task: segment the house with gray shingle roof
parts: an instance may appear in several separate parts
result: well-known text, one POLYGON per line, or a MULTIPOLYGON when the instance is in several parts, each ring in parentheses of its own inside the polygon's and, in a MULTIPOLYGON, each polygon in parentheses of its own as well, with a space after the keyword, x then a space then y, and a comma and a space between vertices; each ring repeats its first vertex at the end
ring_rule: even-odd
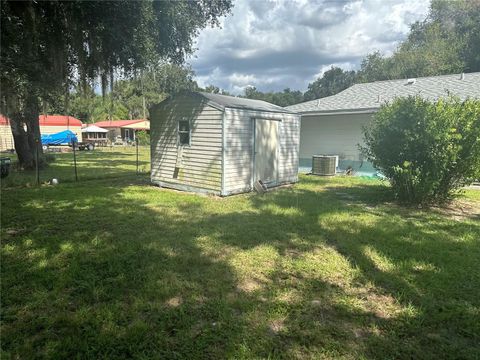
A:
POLYGON ((467 98, 480 98, 480 72, 472 73, 447 75, 409 79, 379 81, 368 83, 356 84, 335 95, 290 106, 285 109, 301 114, 300 155, 300 166, 306 169, 311 165, 312 155, 339 155, 339 168, 344 169, 350 166, 361 172, 374 172, 371 164, 365 162, 357 146, 363 142, 362 127, 368 124, 373 114, 378 111, 382 104, 388 103, 399 97, 413 96, 417 95, 432 101, 452 95, 458 97, 463 100, 467 98))

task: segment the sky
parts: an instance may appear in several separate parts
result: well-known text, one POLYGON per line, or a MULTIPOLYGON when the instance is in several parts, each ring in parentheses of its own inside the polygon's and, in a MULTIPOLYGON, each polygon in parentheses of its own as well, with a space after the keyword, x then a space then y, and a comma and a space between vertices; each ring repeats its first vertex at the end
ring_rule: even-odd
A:
POLYGON ((358 68, 364 56, 376 50, 388 56, 408 34, 410 24, 425 18, 429 8, 429 0, 320 0, 316 1, 296 0, 275 1, 259 0, 234 0, 233 13, 221 19, 221 28, 208 28, 201 31, 196 42, 197 51, 188 61, 195 72, 199 86, 215 85, 234 94, 241 94, 246 86, 253 86, 262 91, 280 91, 286 88, 305 91, 309 83, 319 77, 332 66, 338 66, 349 70, 358 68))

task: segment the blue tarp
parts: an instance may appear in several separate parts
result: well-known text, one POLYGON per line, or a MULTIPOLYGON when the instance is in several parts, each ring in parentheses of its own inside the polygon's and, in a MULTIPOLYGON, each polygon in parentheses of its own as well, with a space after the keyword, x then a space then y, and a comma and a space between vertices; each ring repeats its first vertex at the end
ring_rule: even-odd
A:
POLYGON ((73 139, 74 142, 78 142, 78 140, 76 136, 73 132, 69 130, 65 130, 58 133, 41 135, 41 141, 42 145, 52 145, 71 144, 73 139))

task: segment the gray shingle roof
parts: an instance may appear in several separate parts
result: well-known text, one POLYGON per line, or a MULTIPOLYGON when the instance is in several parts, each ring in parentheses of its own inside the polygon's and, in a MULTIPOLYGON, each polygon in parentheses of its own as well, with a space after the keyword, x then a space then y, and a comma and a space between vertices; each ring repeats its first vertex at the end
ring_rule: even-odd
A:
POLYGON ((270 103, 264 101, 258 100, 248 99, 224 95, 203 92, 199 92, 199 94, 211 102, 222 108, 229 108, 251 110, 271 112, 284 113, 293 113, 293 111, 270 103))
POLYGON ((458 74, 429 77, 416 78, 413 83, 409 83, 407 79, 380 81, 368 83, 356 84, 335 95, 286 107, 286 109, 303 114, 307 113, 340 112, 344 111, 349 112, 375 110, 379 108, 383 103, 392 101, 394 98, 412 95, 419 95, 428 100, 436 100, 450 94, 458 97, 463 100, 467 98, 480 98, 480 72, 474 73, 458 74))

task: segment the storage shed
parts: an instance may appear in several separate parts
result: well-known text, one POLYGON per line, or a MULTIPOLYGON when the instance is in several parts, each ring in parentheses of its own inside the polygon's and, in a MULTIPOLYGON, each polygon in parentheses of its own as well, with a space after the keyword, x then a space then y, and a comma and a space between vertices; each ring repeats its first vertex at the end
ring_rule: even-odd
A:
POLYGON ((298 163, 300 128, 300 116, 293 112, 272 104, 262 101, 201 92, 188 92, 167 99, 150 110, 151 120, 151 182, 160 186, 190 191, 210 193, 223 196, 251 191, 257 179, 271 187, 298 181, 298 163))

